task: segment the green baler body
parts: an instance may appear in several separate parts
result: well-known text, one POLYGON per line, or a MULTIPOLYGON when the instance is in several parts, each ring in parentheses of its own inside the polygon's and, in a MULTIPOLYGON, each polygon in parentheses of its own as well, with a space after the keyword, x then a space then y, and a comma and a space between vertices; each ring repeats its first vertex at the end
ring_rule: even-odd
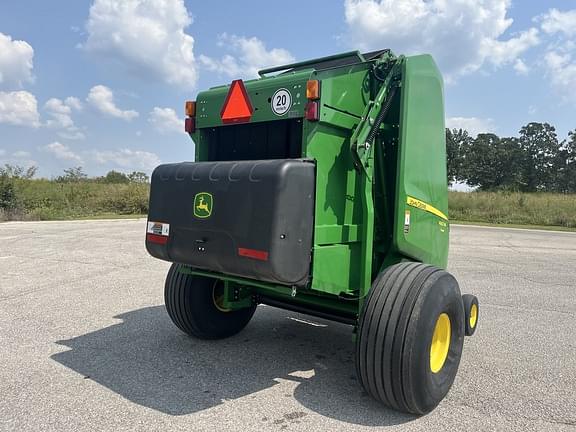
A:
POLYGON ((275 133, 286 133, 284 128, 267 127, 289 120, 291 129, 298 128, 299 153, 291 157, 311 159, 316 163, 315 221, 310 284, 297 290, 290 287, 191 269, 190 272, 218 277, 226 281, 228 306, 232 308, 243 306, 241 292, 256 294, 353 320, 357 316, 374 279, 383 268, 402 261, 418 261, 445 268, 447 264, 449 233, 447 214, 447 181, 442 78, 432 58, 427 55, 397 58, 387 52, 380 57, 367 59, 358 53, 347 53, 332 59, 355 58, 343 65, 331 65, 323 59, 292 66, 285 72, 245 82, 245 87, 254 110, 249 122, 241 125, 229 125, 222 122, 220 114, 231 86, 221 86, 199 93, 196 100, 196 130, 191 135, 194 141, 197 161, 215 160, 211 148, 217 133, 241 135, 266 149, 259 158, 268 159, 275 133), (351 148, 351 139, 363 117, 367 117, 367 106, 386 83, 373 71, 376 63, 384 57, 397 62, 399 69, 396 92, 362 169, 355 162, 351 148), (318 80, 321 85, 319 121, 305 120, 307 80, 318 80), (287 89, 292 95, 292 107, 283 115, 276 115, 271 108, 271 99, 278 89, 287 89))

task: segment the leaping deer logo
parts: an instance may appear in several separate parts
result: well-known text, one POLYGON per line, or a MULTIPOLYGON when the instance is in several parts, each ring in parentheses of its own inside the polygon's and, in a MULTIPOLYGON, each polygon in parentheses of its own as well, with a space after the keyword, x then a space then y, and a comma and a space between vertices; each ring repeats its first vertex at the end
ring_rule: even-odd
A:
POLYGON ((199 210, 203 210, 207 212, 209 212, 209 208, 207 203, 204 202, 204 197, 200 197, 199 202, 198 206, 197 204, 197 209, 199 210))
POLYGON ((213 198, 211 194, 206 192, 202 192, 197 194, 196 195, 194 201, 194 215, 199 218, 207 218, 211 216, 213 204, 213 198))

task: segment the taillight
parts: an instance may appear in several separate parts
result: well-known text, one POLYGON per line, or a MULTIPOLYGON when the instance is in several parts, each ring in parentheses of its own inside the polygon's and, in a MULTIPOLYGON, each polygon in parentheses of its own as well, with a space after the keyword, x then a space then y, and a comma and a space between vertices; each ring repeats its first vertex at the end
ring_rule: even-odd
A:
POLYGON ((187 117, 185 121, 185 131, 190 134, 194 133, 196 128, 195 122, 196 106, 196 101, 187 101, 185 105, 185 112, 187 117))
POLYGON ((305 109, 305 118, 310 121, 318 121, 319 119, 319 106, 318 102, 314 101, 309 101, 306 106, 305 109))
POLYGON ((195 122, 195 118, 191 117, 192 118, 186 118, 185 121, 185 131, 190 134, 194 133, 196 128, 195 122))

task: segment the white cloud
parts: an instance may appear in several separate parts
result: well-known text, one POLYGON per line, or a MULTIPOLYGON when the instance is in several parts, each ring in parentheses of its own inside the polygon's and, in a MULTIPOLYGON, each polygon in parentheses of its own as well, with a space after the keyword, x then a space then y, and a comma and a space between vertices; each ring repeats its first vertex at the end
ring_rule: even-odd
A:
POLYGON ((95 108, 102 113, 112 117, 118 118, 129 121, 138 116, 138 112, 131 110, 122 110, 115 105, 113 91, 107 87, 102 85, 99 85, 92 87, 87 98, 87 102, 91 104, 95 108))
POLYGON ((72 161, 79 164, 84 164, 83 159, 79 155, 75 153, 67 146, 58 142, 53 142, 43 147, 43 150, 47 151, 55 156, 58 160, 72 161))
POLYGON ((73 109, 77 111, 82 109, 82 105, 78 98, 72 97, 68 97, 63 101, 57 98, 50 98, 45 104, 44 109, 51 118, 46 122, 46 126, 51 128, 60 130, 59 134, 62 138, 71 139, 84 139, 85 137, 83 133, 75 125, 71 117, 73 109))
POLYGON ((116 151, 96 151, 92 152, 93 157, 96 162, 100 164, 113 164, 119 167, 129 170, 141 170, 150 171, 160 164, 161 164, 161 161, 157 155, 153 153, 144 151, 125 149, 127 148, 116 151))
POLYGON ((57 128, 69 128, 75 124, 71 118, 72 108, 66 104, 62 100, 55 98, 50 98, 45 104, 44 108, 47 112, 47 113, 53 118, 47 121, 47 126, 57 128))
POLYGON ((180 119, 177 115, 174 109, 166 108, 154 107, 152 112, 150 112, 148 120, 151 125, 158 131, 162 133, 167 133, 171 132, 184 133, 184 120, 180 119))
POLYGON ((74 97, 68 97, 64 100, 64 104, 69 107, 78 111, 82 110, 83 107, 81 102, 78 98, 74 97))
POLYGON ((194 39, 184 31, 192 22, 183 0, 95 0, 91 8, 86 28, 88 35, 84 48, 89 52, 99 55, 103 58, 116 60, 130 71, 138 75, 148 75, 155 79, 160 78, 168 83, 193 88, 197 80, 196 62, 193 51, 194 39))
POLYGON ((21 87, 26 82, 31 82, 35 79, 32 74, 34 50, 27 42, 19 40, 12 40, 11 37, 0 32, 0 83, 3 87, 14 86, 21 87))
POLYGON ((576 103, 576 63, 570 54, 565 54, 558 51, 550 51, 544 56, 544 60, 547 71, 547 74, 552 84, 561 96, 564 101, 569 102, 576 103))
POLYGON ((530 69, 522 59, 518 58, 515 62, 513 67, 516 72, 521 75, 525 75, 529 73, 530 69))
POLYGON ((274 48, 267 50, 263 42, 255 37, 248 38, 234 35, 227 35, 225 33, 219 36, 219 46, 224 47, 229 51, 238 54, 225 54, 220 60, 203 55, 200 56, 200 61, 205 68, 212 71, 235 78, 253 78, 258 76, 258 70, 268 67, 292 63, 295 59, 287 50, 279 48, 274 48))
POLYGON ((576 36, 576 9, 565 12, 562 12, 556 9, 550 9, 548 12, 536 18, 536 21, 540 21, 542 30, 549 34, 562 33, 568 36, 576 36))
POLYGON ((563 12, 556 9, 551 9, 547 12, 533 19, 540 24, 541 28, 549 37, 549 42, 541 64, 543 65, 547 78, 560 97, 562 101, 576 104, 576 38, 576 9, 563 12))
POLYGON ((37 107, 37 101, 34 95, 25 91, 16 91, 14 92, 0 92, 0 123, 5 123, 15 125, 32 127, 36 128, 40 126, 39 114, 37 107))
POLYGON ((538 31, 535 27, 518 34, 516 37, 503 41, 495 39, 486 39, 484 43, 484 49, 489 61, 498 66, 510 63, 514 61, 517 63, 521 54, 525 52, 530 48, 540 43, 538 31))
POLYGON ((497 67, 514 63, 517 58, 531 47, 539 43, 538 30, 532 28, 503 40, 504 34, 514 21, 506 16, 512 0, 345 0, 345 18, 348 25, 348 33, 345 37, 349 38, 351 44, 365 50, 388 48, 399 54, 429 53, 433 55, 439 66, 449 79, 478 70, 487 63, 497 67))
POLYGON ((488 118, 466 117, 447 117, 446 120, 446 127, 450 129, 463 129, 467 131, 471 136, 475 136, 480 133, 487 133, 494 132, 495 128, 493 120, 488 118))

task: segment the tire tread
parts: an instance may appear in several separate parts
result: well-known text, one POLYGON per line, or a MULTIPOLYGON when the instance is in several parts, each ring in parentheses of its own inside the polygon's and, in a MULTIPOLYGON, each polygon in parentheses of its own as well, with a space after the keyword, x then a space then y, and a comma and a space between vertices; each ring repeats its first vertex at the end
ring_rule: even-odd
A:
POLYGON ((174 324, 183 332, 201 339, 219 339, 235 334, 244 328, 251 318, 255 310, 255 306, 230 312, 225 312, 226 316, 221 316, 219 312, 210 309, 214 309, 213 305, 206 304, 205 307, 198 307, 197 301, 204 305, 207 298, 199 296, 200 291, 207 289, 205 277, 200 286, 196 286, 198 278, 194 276, 180 271, 183 266, 179 264, 173 264, 166 277, 164 298, 167 312, 174 324))
POLYGON ((413 393, 414 389, 408 366, 411 356, 412 343, 414 335, 409 338, 408 331, 413 322, 419 318, 416 313, 420 314, 422 310, 415 311, 422 292, 425 288, 429 290, 447 272, 434 266, 415 262, 404 262, 389 267, 377 277, 366 299, 358 321, 359 325, 358 338, 356 346, 356 368, 359 381, 369 394, 386 405, 397 410, 421 415, 425 412, 417 403, 413 393))

